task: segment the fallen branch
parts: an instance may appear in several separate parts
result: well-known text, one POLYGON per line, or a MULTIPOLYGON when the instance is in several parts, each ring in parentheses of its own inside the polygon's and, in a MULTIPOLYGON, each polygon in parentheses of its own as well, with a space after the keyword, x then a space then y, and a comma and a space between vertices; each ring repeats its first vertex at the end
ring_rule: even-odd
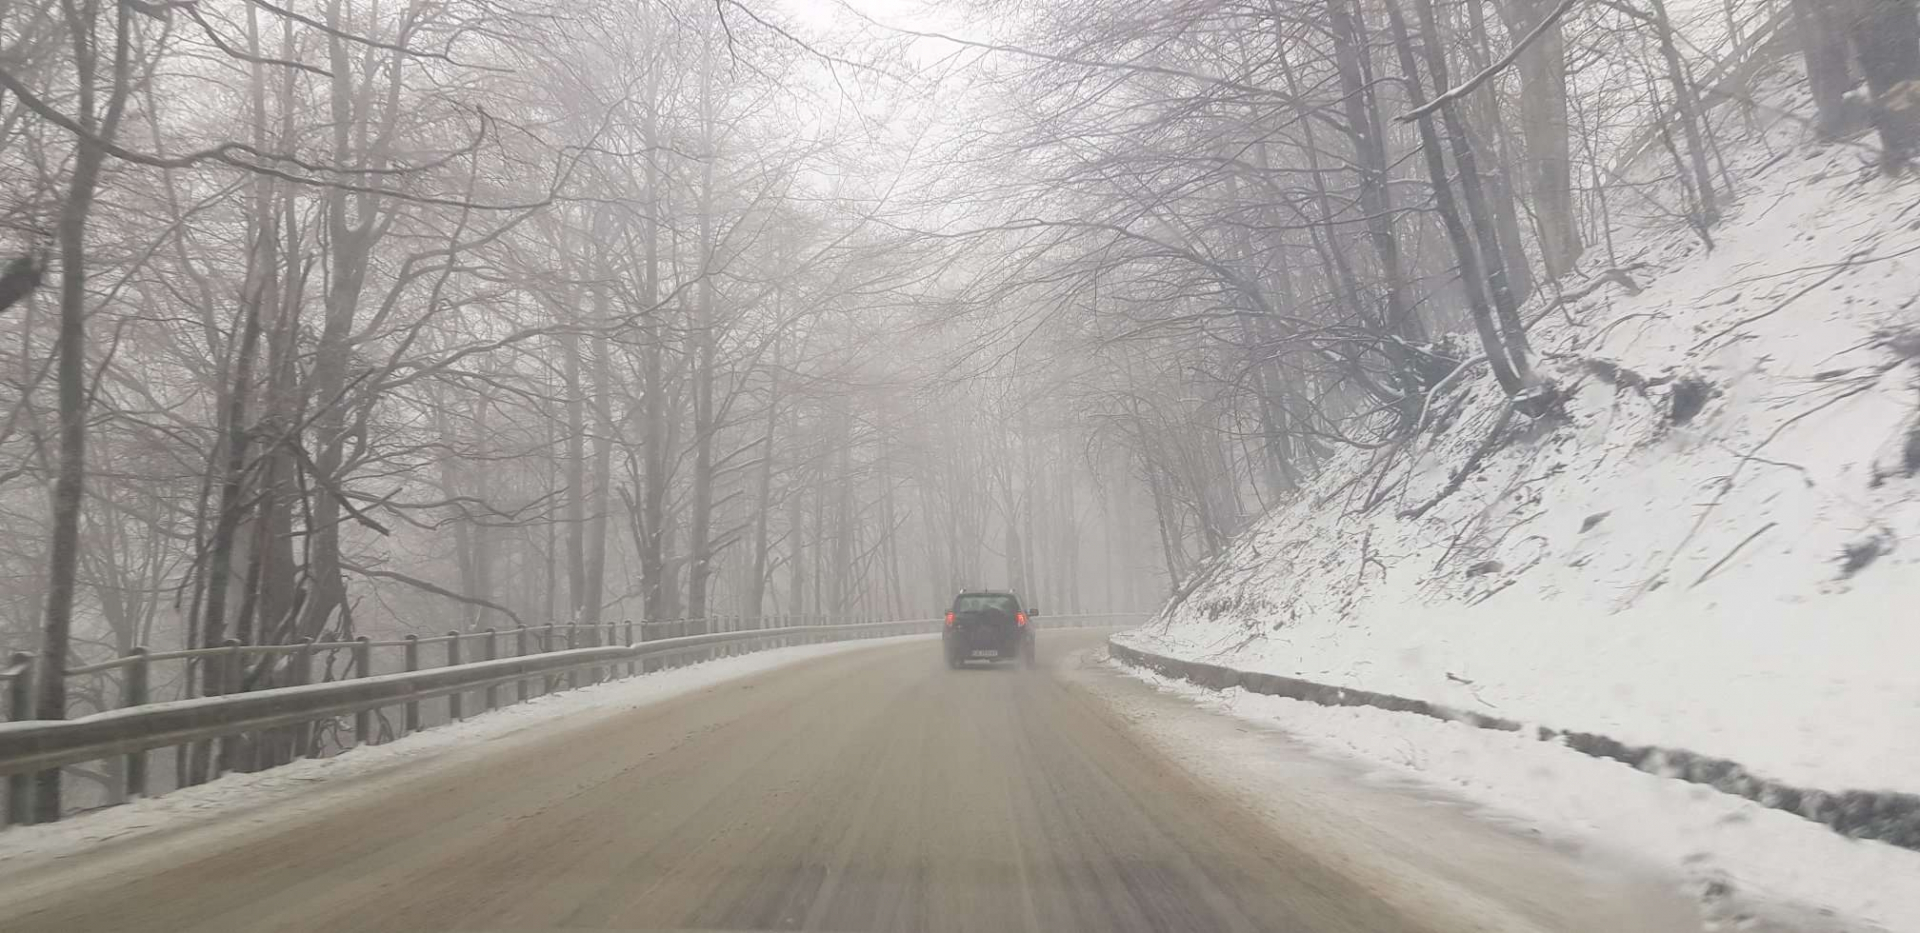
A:
POLYGON ((1769 310, 1754 315, 1735 322, 1695 344, 1692 349, 1698 350, 1740 328, 1782 311, 1800 298, 1822 287, 1843 273, 1855 267, 1856 261, 1871 253, 1871 249, 1862 249, 1854 252, 1825 276, 1796 292, 1769 310))
POLYGON ((1642 289, 1623 268, 1609 268, 1601 273, 1581 288, 1559 294, 1531 319, 1525 322, 1525 328, 1530 331, 1555 310, 1563 307, 1567 304, 1587 297, 1608 284, 1618 284, 1631 295, 1639 295, 1642 289))
POLYGON ((1418 506, 1404 510, 1400 514, 1401 518, 1416 519, 1459 490, 1467 479, 1478 470, 1485 458, 1492 452, 1511 420, 1514 410, 1511 405, 1503 405, 1500 416, 1490 431, 1461 467, 1450 479, 1446 487, 1432 499, 1418 506))
POLYGON ((1414 432, 1417 433, 1425 427, 1432 407, 1436 399, 1460 376, 1471 367, 1488 361, 1487 355, 1483 354, 1462 362, 1428 392, 1419 417, 1414 427, 1414 432))
POLYGON ((1755 455, 1797 422, 1847 399, 1865 392, 1876 383, 1866 380, 1785 420, 1740 457, 1713 497, 1697 516, 1687 532, 1676 546, 1668 552, 1655 573, 1637 587, 1629 604, 1657 586, 1680 553, 1686 549, 1711 515, 1734 487, 1738 478, 1747 464, 1756 461, 1755 455))
POLYGON ((1711 566, 1689 585, 1689 589, 1696 587, 1707 580, 1714 573, 1728 562, 1749 543, 1756 539, 1762 534, 1776 526, 1778 522, 1768 522, 1736 544, 1730 551, 1711 566))

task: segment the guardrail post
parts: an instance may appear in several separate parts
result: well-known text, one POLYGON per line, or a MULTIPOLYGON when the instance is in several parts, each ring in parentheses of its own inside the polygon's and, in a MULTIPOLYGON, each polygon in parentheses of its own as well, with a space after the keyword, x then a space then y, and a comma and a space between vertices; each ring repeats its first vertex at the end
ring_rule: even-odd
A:
MULTIPOLYGON (((8 684, 5 710, 8 721, 21 721, 31 717, 33 694, 34 655, 27 652, 15 652, 10 656, 7 669, 13 672, 8 684)), ((27 772, 8 775, 6 815, 9 825, 23 825, 31 822, 31 797, 32 775, 27 772)))
MULTIPOLYGON (((628 619, 624 621, 625 630, 624 634, 626 646, 630 648, 635 645, 635 629, 633 620, 628 619)), ((637 660, 630 658, 627 664, 627 676, 634 676, 638 671, 637 660)))
MULTIPOLYGON (((353 659, 357 677, 362 678, 371 676, 371 652, 370 637, 362 635, 354 638, 353 659)), ((369 744, 372 736, 372 715, 370 710, 363 710, 355 713, 355 744, 361 746, 369 744)))
MULTIPOLYGON (((447 643, 447 665, 451 667, 462 664, 461 638, 459 631, 448 631, 449 639, 447 643)), ((456 722, 463 720, 463 699, 462 692, 457 690, 448 694, 448 708, 450 720, 456 722)))
MULTIPOLYGON (((290 663, 290 677, 292 685, 305 685, 312 682, 313 648, 314 638, 306 637, 301 639, 298 649, 294 653, 290 663)), ((291 758, 298 758, 307 754, 311 740, 311 722, 301 722, 290 727, 291 758)))
MULTIPOLYGON (((485 658, 489 661, 497 660, 499 656, 498 651, 498 638, 497 631, 491 627, 485 630, 484 644, 485 658)), ((498 708, 498 690, 497 685, 489 684, 484 691, 486 707, 490 711, 498 708)))
MULTIPOLYGON (((544 627, 541 637, 541 653, 551 653, 554 649, 556 631, 554 623, 549 623, 544 627)), ((556 690, 558 682, 557 675, 547 673, 542 680, 543 694, 551 694, 556 690)))
MULTIPOLYGON (((518 627, 515 634, 516 644, 516 657, 527 657, 529 644, 528 630, 524 625, 518 627)), ((527 701, 529 692, 528 682, 524 677, 515 682, 517 702, 523 703, 527 701)))
MULTIPOLYGON (((601 623, 596 622, 586 626, 588 631, 587 642, 583 647, 598 647, 603 640, 604 631, 601 623)), ((595 665, 589 670, 588 683, 593 684, 601 683, 606 678, 606 672, 601 666, 595 665)), ((610 635, 605 640, 610 642, 610 635)))
MULTIPOLYGON (((408 634, 404 636, 405 643, 403 647, 404 670, 410 673, 419 671, 419 640, 417 634, 408 634)), ((404 734, 411 734, 420 730, 420 706, 418 700, 409 700, 404 707, 404 734)))
MULTIPOLYGON (((616 644, 617 636, 615 629, 616 624, 611 622, 602 622, 595 625, 594 644, 589 647, 607 647, 616 644)), ((596 666, 593 671, 596 682, 603 682, 613 680, 619 676, 618 664, 605 667, 596 666)))
POLYGON ((246 660, 242 652, 243 643, 236 638, 229 638, 222 642, 223 646, 229 649, 223 660, 226 665, 225 680, 227 694, 246 693, 246 660))
MULTIPOLYGON (((578 634, 578 622, 567 625, 566 646, 569 650, 577 648, 578 634)), ((568 690, 576 689, 578 685, 578 678, 575 670, 569 669, 565 675, 568 690)))
MULTIPOLYGON (((243 693, 244 661, 240 654, 241 642, 236 638, 227 638, 220 643, 224 653, 206 658, 207 665, 218 670, 222 696, 243 693)), ((218 777, 232 770, 239 748, 240 734, 214 739, 213 776, 218 777)))
MULTIPOLYGON (((149 702, 150 663, 148 659, 149 651, 145 646, 134 646, 127 655, 134 660, 128 665, 123 685, 123 708, 137 707, 149 702)), ((129 753, 125 760, 125 794, 129 797, 142 797, 146 795, 148 782, 147 753, 143 750, 129 753)))

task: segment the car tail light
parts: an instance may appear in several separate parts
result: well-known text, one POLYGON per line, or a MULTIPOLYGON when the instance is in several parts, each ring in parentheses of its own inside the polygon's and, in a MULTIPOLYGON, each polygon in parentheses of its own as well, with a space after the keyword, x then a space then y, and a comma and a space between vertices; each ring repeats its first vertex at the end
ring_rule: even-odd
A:
POLYGON ((945 625, 948 627, 953 627, 955 620, 955 613, 951 611, 948 611, 945 616, 945 625))
POLYGON ((1023 611, 1016 613, 1016 621, 1019 626, 1026 626, 1028 623, 1028 615, 1023 611))

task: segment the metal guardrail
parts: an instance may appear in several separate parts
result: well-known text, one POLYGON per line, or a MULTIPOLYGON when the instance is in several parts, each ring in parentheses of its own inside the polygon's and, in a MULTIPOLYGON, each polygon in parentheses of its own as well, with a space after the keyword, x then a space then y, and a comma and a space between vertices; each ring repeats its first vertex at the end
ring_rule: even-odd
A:
MULTIPOLYGON (((499 685, 540 675, 562 673, 720 644, 840 635, 873 636, 934 631, 938 620, 916 620, 904 622, 864 623, 713 633, 620 646, 576 649, 409 672, 129 707, 70 720, 37 720, 0 724, 0 773, 28 772, 178 744, 355 713, 499 685)), ((364 730, 356 729, 356 742, 366 742, 364 730)))
MULTIPOLYGON (((5 712, 9 720, 24 719, 32 707, 32 676, 34 656, 25 652, 14 652, 4 667, 0 667, 0 680, 6 681, 5 712)), ((8 825, 26 822, 28 815, 27 807, 31 778, 27 773, 8 775, 6 815, 8 825)))
MULTIPOLYGON (((487 709, 498 707, 497 687, 516 682, 515 701, 528 699, 528 681, 592 671, 618 678, 624 663, 628 677, 643 673, 642 659, 668 659, 696 652, 755 650, 765 647, 940 631, 942 619, 795 625, 713 632, 461 663, 455 647, 448 666, 416 670, 417 645, 430 639, 410 637, 390 644, 408 649, 409 671, 154 703, 145 702, 146 663, 161 658, 241 656, 236 646, 148 654, 142 648, 123 658, 75 669, 76 673, 127 666, 126 707, 67 720, 23 720, 30 681, 33 657, 17 653, 0 672, 9 687, 11 722, 0 723, 0 774, 8 775, 8 822, 26 822, 27 783, 32 772, 126 755, 125 790, 129 796, 145 795, 147 751, 353 715, 353 745, 371 744, 371 712, 388 707, 405 707, 404 734, 420 730, 419 702, 447 697, 451 720, 462 719, 461 698, 469 692, 486 690, 487 709)), ((1034 616, 1036 628, 1099 627, 1138 621, 1142 613, 1034 616)), ((253 653, 302 653, 309 658, 320 644, 253 646, 253 653)), ((370 639, 339 643, 354 652, 364 673, 370 639)), ((462 636, 434 636, 457 647, 462 636)), ((625 623, 626 633, 636 632, 635 624, 625 623)))

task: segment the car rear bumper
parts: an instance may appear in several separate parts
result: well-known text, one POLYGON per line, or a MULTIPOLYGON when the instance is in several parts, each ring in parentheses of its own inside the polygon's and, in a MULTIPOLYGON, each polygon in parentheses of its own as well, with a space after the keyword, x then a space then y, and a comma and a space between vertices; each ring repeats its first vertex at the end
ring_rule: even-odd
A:
POLYGON ((943 633, 943 646, 950 656, 956 656, 962 660, 988 660, 1017 658, 1030 634, 1021 630, 1013 633, 983 632, 970 632, 950 630, 943 633))

